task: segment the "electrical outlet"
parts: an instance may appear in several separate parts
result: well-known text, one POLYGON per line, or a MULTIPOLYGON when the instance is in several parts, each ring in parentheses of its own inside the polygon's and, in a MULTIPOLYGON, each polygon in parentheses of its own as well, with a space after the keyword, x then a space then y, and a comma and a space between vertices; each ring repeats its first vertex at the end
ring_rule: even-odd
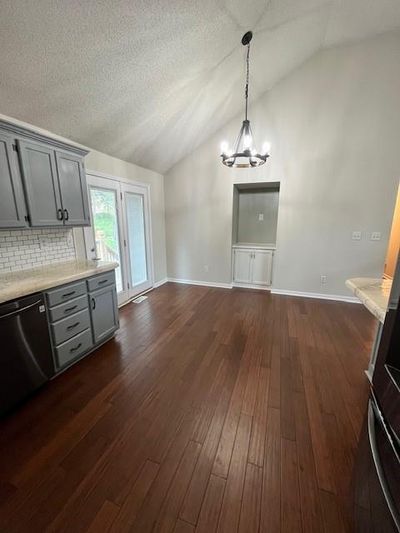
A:
POLYGON ((372 232, 371 235, 370 240, 373 241, 379 241, 381 238, 381 232, 372 232))
POLYGON ((321 275, 320 277, 320 281, 322 285, 326 284, 327 282, 327 276, 325 275, 321 275))
POLYGON ((352 234, 352 240, 361 240, 361 231, 353 231, 352 234))

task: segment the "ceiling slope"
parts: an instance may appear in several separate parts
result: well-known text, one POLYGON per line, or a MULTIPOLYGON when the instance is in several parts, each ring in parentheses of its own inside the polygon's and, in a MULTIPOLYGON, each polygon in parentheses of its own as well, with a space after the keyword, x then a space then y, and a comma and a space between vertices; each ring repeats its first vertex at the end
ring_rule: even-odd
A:
POLYGON ((34 2, 19 0, 3 0, 0 4, 0 112, 46 129, 111 155, 163 173, 236 115, 243 104, 244 50, 239 40, 246 30, 253 29, 250 98, 254 100, 321 48, 362 39, 400 26, 400 0, 201 0, 196 1, 178 0, 109 1, 105 0, 41 0, 34 2))

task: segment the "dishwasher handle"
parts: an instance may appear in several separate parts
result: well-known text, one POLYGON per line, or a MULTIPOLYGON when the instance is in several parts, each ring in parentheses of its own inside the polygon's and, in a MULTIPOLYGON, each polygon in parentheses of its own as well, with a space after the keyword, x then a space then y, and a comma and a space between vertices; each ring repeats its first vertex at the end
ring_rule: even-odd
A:
POLYGON ((4 318, 7 318, 21 313, 41 303, 42 299, 41 301, 40 299, 35 302, 29 305, 11 312, 7 313, 3 315, 0 315, 0 320, 4 318))

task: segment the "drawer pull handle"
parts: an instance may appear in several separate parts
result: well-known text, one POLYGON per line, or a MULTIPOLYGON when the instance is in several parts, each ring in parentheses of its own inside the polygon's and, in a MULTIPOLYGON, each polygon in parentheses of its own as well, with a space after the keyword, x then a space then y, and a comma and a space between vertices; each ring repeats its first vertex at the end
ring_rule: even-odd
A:
POLYGON ((70 349, 70 352, 74 352, 79 349, 82 345, 82 343, 79 343, 78 345, 73 348, 70 349))
POLYGON ((94 310, 96 307, 96 301, 93 297, 91 300, 92 302, 92 309, 94 310))
POLYGON ((78 326, 80 323, 79 321, 67 327, 67 330, 71 330, 78 326))
POLYGON ((64 311, 64 313, 66 313, 70 312, 74 310, 79 306, 75 305, 74 306, 66 308, 64 311))
POLYGON ((74 290, 75 291, 71 291, 62 295, 62 298, 67 298, 65 297, 72 296, 74 294, 75 294, 76 291, 74 290))
POLYGON ((100 281, 99 280, 98 285, 100 285, 108 282, 108 279, 105 279, 100 281))

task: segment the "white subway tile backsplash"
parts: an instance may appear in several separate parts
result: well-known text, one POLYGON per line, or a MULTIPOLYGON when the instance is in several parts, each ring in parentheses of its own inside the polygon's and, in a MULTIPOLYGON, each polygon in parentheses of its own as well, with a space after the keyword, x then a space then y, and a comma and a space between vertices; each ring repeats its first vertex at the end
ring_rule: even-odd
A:
POLYGON ((65 229, 53 228, 51 229, 40 229, 12 230, 0 231, 0 272, 26 269, 57 262, 66 261, 75 259, 76 255, 72 233, 72 229, 65 229))

